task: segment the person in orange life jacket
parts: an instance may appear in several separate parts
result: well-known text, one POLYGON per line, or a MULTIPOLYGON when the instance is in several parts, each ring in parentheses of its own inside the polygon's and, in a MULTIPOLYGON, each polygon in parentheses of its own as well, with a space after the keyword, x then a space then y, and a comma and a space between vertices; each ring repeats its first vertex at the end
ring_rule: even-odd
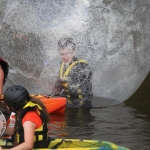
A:
POLYGON ((53 94, 55 95, 59 95, 63 96, 67 98, 67 106, 71 108, 89 108, 93 107, 91 105, 93 95, 92 90, 92 73, 90 68, 86 61, 82 59, 77 59, 76 54, 76 47, 73 39, 71 38, 63 38, 58 41, 58 48, 62 62, 61 63, 59 71, 59 75, 55 84, 55 86, 53 89, 53 94))
MULTIPOLYGON (((14 147, 10 149, 13 150, 20 150, 24 149, 41 148, 47 148, 50 142, 50 140, 48 137, 48 132, 47 123, 49 120, 49 115, 45 107, 40 100, 31 98, 28 93, 27 89, 22 86, 18 85, 14 85, 6 89, 4 93, 4 101, 10 109, 11 111, 16 112, 16 121, 13 135, 14 141, 13 145, 14 147)), ((2 146, 1 148, 0 146, 0 150, 3 150, 2 146)))
POLYGON ((8 73, 9 67, 7 62, 5 61, 0 57, 0 97, 2 96, 3 88, 3 84, 4 86, 8 73))

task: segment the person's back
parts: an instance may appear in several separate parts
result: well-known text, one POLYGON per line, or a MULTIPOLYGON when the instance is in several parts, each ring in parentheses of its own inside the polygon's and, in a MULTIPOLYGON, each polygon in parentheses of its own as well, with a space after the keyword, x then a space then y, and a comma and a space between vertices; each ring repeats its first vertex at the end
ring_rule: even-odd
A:
POLYGON ((58 80, 56 82, 55 87, 54 94, 60 94, 65 97, 67 98, 67 106, 73 108, 91 108, 92 96, 93 98, 92 89, 92 73, 90 68, 88 64, 82 59, 78 60, 75 55, 75 44, 72 38, 63 38, 58 41, 58 49, 60 53, 61 59, 62 61, 60 67, 58 80))
POLYGON ((24 129, 23 124, 29 121, 31 121, 35 124, 34 137, 34 148, 39 148, 43 147, 47 148, 47 146, 48 146, 46 142, 48 139, 48 133, 47 122, 49 121, 49 117, 48 112, 47 112, 45 107, 40 100, 36 99, 34 99, 30 98, 30 101, 20 110, 19 111, 16 116, 16 120, 17 120, 15 128, 18 130, 15 130, 15 137, 18 137, 19 134, 19 138, 15 140, 17 145, 25 141, 24 134, 24 129))

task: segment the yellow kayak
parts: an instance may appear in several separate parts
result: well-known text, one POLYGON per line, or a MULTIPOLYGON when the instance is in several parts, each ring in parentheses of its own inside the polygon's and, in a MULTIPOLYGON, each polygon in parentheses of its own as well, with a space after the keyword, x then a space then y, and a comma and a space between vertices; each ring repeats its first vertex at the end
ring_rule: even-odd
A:
MULTIPOLYGON (((128 150, 130 149, 120 146, 118 146, 112 143, 107 141, 92 140, 88 140, 84 139, 86 140, 74 139, 53 139, 50 143, 48 147, 49 148, 37 148, 33 150, 128 150)), ((0 145, 4 148, 9 149, 12 145, 12 143, 8 141, 10 140, 8 138, 2 139, 0 139, 0 145)))

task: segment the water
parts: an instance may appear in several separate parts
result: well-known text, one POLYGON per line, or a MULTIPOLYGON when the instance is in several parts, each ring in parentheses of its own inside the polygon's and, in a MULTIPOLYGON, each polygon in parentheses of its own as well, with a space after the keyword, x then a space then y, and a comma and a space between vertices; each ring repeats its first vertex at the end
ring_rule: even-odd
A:
POLYGON ((133 96, 125 102, 120 104, 116 106, 103 108, 94 108, 90 110, 79 110, 67 109, 65 113, 61 115, 51 115, 51 120, 49 126, 49 135, 53 137, 62 138, 66 138, 89 139, 93 139, 104 140, 112 142, 118 145, 124 146, 133 150, 150 150, 150 98, 150 88, 149 84, 150 78, 150 73, 143 83, 133 96))

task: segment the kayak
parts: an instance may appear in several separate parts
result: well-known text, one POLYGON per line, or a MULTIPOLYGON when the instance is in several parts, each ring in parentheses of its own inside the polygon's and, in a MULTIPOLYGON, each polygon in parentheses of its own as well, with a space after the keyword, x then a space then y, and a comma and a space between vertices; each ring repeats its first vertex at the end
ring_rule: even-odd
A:
MULTIPOLYGON (((61 113, 65 111, 66 107, 66 105, 67 101, 65 97, 53 96, 41 95, 31 94, 29 95, 33 98, 36 98, 42 101, 46 108, 49 114, 50 112, 50 114, 55 113, 55 114, 57 113, 61 113)), ((3 97, 1 97, 0 100, 3 101, 3 97)))
MULTIPOLYGON (((86 140, 74 139, 55 139, 51 140, 51 141, 48 147, 49 148, 37 148, 33 150, 128 150, 130 149, 121 146, 117 146, 116 144, 106 141, 92 140, 88 140, 84 139, 86 140)), ((0 145, 4 148, 8 149, 11 148, 12 144, 13 143, 9 142, 9 139, 2 138, 4 139, 0 139, 0 145)))
POLYGON ((67 101, 65 97, 53 96, 42 95, 30 94, 31 97, 36 98, 41 100, 46 107, 46 108, 49 113, 61 113, 65 111, 66 107, 66 105, 67 101))

